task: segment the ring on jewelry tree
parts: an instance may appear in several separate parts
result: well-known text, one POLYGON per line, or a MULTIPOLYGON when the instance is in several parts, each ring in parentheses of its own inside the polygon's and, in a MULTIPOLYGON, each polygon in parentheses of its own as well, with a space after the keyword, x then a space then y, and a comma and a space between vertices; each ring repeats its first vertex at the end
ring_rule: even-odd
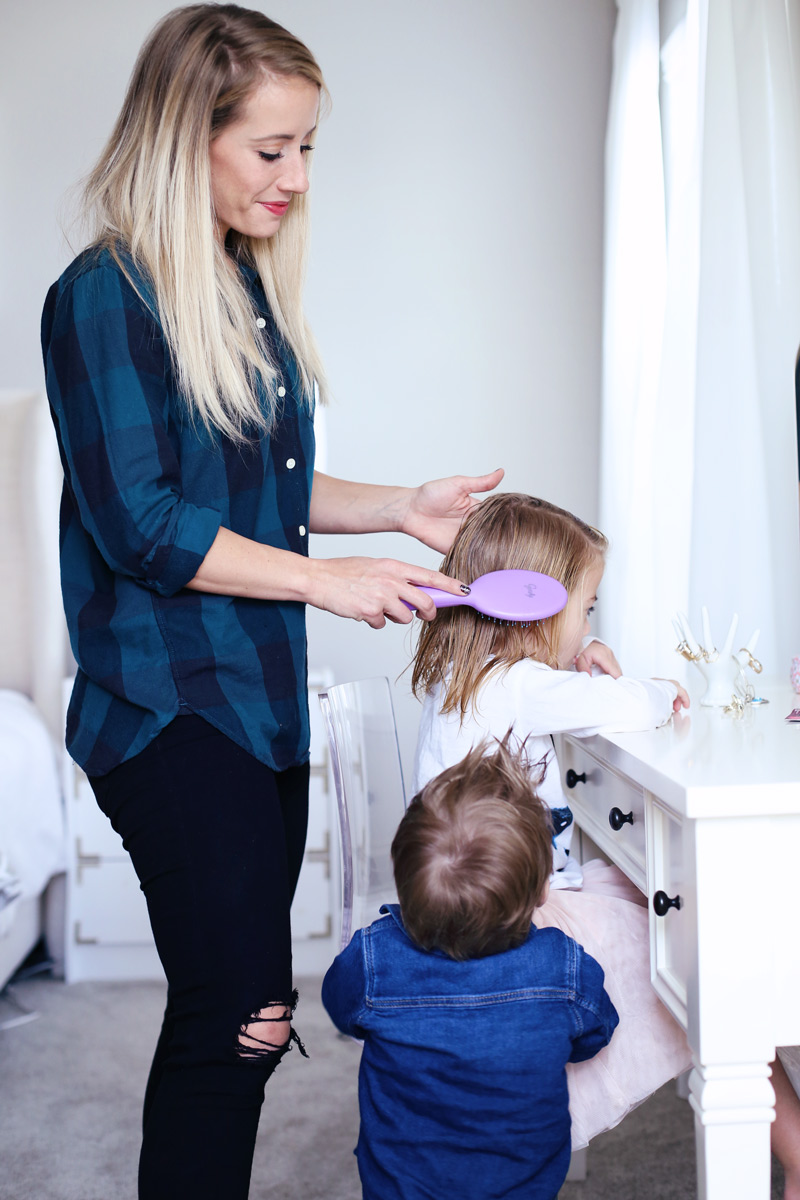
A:
POLYGON ((748 667, 756 674, 760 674, 763 669, 761 662, 755 658, 751 651, 746 647, 742 647, 739 653, 748 655, 748 667))

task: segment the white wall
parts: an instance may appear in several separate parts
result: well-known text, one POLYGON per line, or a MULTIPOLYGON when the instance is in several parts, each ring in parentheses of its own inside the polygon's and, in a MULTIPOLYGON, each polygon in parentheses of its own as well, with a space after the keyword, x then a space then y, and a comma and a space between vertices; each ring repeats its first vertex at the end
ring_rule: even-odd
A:
MULTIPOLYGON (((333 110, 318 135, 313 179, 314 235, 307 303, 337 398, 327 414, 328 471, 345 477, 406 484, 453 472, 481 473, 503 464, 506 488, 535 492, 596 518, 599 389, 603 149, 615 0, 270 0, 265 10, 308 42, 321 63, 333 97, 333 110)), ((3 16, 4 67, 0 80, 0 222, 0 360, 3 386, 41 387, 37 321, 46 289, 71 257, 57 226, 65 190, 92 165, 111 127, 138 47, 155 20, 173 6, 163 0, 6 1, 3 16)), ((376 631, 314 612, 310 614, 310 660, 332 665, 339 680, 374 674, 400 675, 410 656, 407 629, 376 631)), ((312 554, 375 553, 436 565, 437 556, 400 536, 312 540, 312 554)), ((412 751, 416 713, 403 679, 397 692, 404 755, 412 751)))

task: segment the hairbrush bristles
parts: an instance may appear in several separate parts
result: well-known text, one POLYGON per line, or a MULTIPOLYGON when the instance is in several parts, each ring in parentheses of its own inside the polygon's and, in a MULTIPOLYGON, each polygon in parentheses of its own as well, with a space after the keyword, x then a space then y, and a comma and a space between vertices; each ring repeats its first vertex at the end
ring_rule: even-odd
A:
POLYGON ((482 620, 491 622, 497 625, 506 626, 514 626, 525 629, 540 625, 540 620, 532 621, 513 621, 489 616, 476 610, 478 615, 482 620))

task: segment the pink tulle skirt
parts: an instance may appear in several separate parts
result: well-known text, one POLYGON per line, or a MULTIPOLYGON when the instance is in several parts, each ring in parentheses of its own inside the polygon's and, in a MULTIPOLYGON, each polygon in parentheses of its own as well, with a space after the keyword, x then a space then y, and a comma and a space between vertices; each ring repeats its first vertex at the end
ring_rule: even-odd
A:
POLYGON ((608 1046, 591 1060, 567 1066, 569 1086, 573 1150, 587 1145, 594 1136, 617 1125, 625 1115, 661 1086, 690 1067, 692 1058, 685 1035, 656 995, 650 981, 648 916, 645 897, 618 869, 597 859, 583 864, 584 882, 582 890, 551 890, 547 901, 533 916, 537 927, 557 927, 578 942, 604 968, 606 989, 621 1018, 608 1046))

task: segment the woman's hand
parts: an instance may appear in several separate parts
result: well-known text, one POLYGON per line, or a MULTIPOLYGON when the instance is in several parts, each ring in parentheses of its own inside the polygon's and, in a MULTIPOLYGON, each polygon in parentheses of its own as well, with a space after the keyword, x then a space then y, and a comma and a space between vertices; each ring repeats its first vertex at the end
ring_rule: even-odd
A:
POLYGON ((367 623, 374 628, 382 628, 387 620, 406 624, 412 621, 415 609, 420 617, 430 621, 437 613, 432 599, 416 585, 435 587, 459 596, 465 590, 461 582, 431 569, 390 559, 376 559, 363 557, 315 559, 253 541, 222 527, 193 580, 186 585, 190 589, 216 594, 240 596, 255 600, 276 600, 306 603, 326 611, 367 623))
POLYGON ((406 624, 412 621, 414 613, 426 620, 434 619, 437 610, 432 599, 414 584, 439 588, 457 595, 463 590, 460 582, 432 570, 391 559, 375 559, 363 557, 307 560, 311 580, 306 601, 313 606, 336 615, 364 622, 376 629, 383 628, 387 621, 406 624))
POLYGON ((480 503, 471 493, 489 491, 498 485, 504 474, 503 468, 479 477, 456 476, 432 481, 415 488, 358 483, 339 479, 315 471, 311 499, 309 529, 314 533, 404 532, 442 554, 448 551, 465 516, 480 503))
POLYGON ((593 639, 575 659, 575 666, 578 671, 592 674, 592 667, 596 666, 605 674, 609 675, 614 679, 619 678, 622 674, 621 668, 612 650, 606 644, 593 639))
POLYGON ((444 555, 449 550, 465 516, 475 508, 481 501, 473 496, 473 492, 486 492, 495 488, 503 478, 504 470, 500 468, 487 475, 476 477, 455 476, 431 481, 411 490, 406 510, 401 523, 401 530, 444 555))

